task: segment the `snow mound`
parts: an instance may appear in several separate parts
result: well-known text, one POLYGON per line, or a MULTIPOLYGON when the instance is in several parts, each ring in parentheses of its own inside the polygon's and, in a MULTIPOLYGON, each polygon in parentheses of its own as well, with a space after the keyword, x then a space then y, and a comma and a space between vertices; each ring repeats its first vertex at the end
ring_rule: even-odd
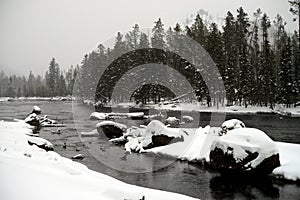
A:
POLYGON ((189 128, 185 128, 181 130, 188 134, 183 135, 184 139, 182 142, 173 143, 166 146, 158 147, 150 149, 145 150, 145 152, 149 152, 157 154, 175 158, 175 159, 186 160, 190 162, 204 162, 202 161, 209 162, 209 154, 211 145, 214 140, 218 137, 218 133, 221 128, 207 126, 204 128, 200 127, 197 129, 189 128))
POLYGON ((186 160, 195 162, 198 161, 204 160, 207 162, 209 161, 209 157, 210 149, 212 142, 216 139, 217 135, 215 134, 210 134, 210 131, 211 127, 209 126, 204 127, 206 128, 199 127, 196 131, 191 142, 188 147, 179 158, 182 160, 186 160))
POLYGON ((300 145, 298 144, 285 143, 281 142, 276 142, 276 144, 279 149, 280 160, 281 166, 273 170, 273 173, 279 177, 283 177, 289 180, 291 180, 295 181, 300 180, 300 169, 299 171, 300 161, 299 157, 300 153, 300 145))
POLYGON ((213 143, 211 147, 211 151, 213 151, 217 148, 222 150, 226 154, 232 154, 233 158, 238 162, 242 161, 246 158, 252 153, 258 153, 257 157, 249 162, 246 163, 244 167, 247 169, 255 168, 266 159, 274 155, 279 153, 278 149, 275 142, 271 139, 263 132, 257 129, 253 128, 238 128, 240 129, 235 129, 228 131, 226 135, 220 137, 215 141, 213 143))
POLYGON ((233 129, 241 128, 245 128, 246 127, 244 123, 241 121, 237 119, 232 119, 228 120, 222 123, 221 127, 222 129, 222 133, 224 134, 228 133, 226 132, 233 129))

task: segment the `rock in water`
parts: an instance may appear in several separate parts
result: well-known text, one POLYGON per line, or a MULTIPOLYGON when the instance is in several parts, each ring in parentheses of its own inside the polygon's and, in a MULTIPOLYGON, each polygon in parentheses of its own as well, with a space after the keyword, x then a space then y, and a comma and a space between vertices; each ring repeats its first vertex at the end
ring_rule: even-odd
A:
POLYGON ((81 160, 85 158, 85 156, 81 154, 76 154, 78 155, 75 155, 70 158, 75 159, 81 160))
POLYGON ((25 122, 31 125, 31 126, 35 126, 36 127, 40 126, 40 119, 39 121, 38 117, 36 113, 31 113, 30 115, 25 118, 25 122))
POLYGON ((251 172, 266 175, 271 173, 276 167, 280 166, 279 155, 279 151, 274 141, 269 138, 265 133, 257 129, 251 128, 240 128, 231 130, 225 135, 220 137, 214 141, 211 147, 210 154, 210 163, 213 168, 222 172, 239 172, 237 173, 251 172))
POLYGON ((100 134, 104 133, 109 139, 116 138, 123 136, 123 133, 125 133, 127 128, 126 125, 121 124, 116 122, 110 121, 103 121, 97 124, 97 130, 100 134))
POLYGON ((174 127, 178 128, 180 125, 180 119, 178 119, 175 117, 169 117, 167 118, 165 123, 167 124, 165 125, 171 125, 169 126, 176 128, 174 127))
POLYGON ((194 118, 190 116, 185 116, 187 115, 183 116, 182 117, 183 122, 188 123, 189 123, 193 122, 194 118))
POLYGON ((169 145, 167 144, 183 141, 183 135, 185 134, 182 130, 178 129, 170 128, 166 127, 163 123, 157 120, 152 120, 148 125, 145 130, 142 141, 144 149, 148 149, 160 146, 169 145))
POLYGON ((37 106, 33 106, 33 109, 31 113, 34 113, 38 115, 41 114, 41 109, 37 106))
POLYGON ((221 135, 225 134, 230 130, 231 130, 239 128, 244 128, 246 127, 244 123, 241 121, 237 119, 231 119, 229 120, 228 120, 222 123, 221 127, 222 129, 220 133, 218 134, 221 135))

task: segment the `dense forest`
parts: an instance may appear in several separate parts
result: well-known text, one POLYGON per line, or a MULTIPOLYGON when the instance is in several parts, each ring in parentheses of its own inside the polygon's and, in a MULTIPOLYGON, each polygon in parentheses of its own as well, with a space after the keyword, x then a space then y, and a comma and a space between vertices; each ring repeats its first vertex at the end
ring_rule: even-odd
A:
MULTIPOLYGON (((227 103, 238 103, 244 105, 257 105, 273 107, 277 103, 282 103, 290 106, 300 101, 299 91, 300 87, 300 43, 299 30, 292 33, 286 31, 286 22, 279 14, 272 22, 268 15, 259 9, 253 14, 247 13, 240 7, 235 14, 228 12, 221 28, 215 22, 208 22, 199 12, 190 24, 183 26, 178 23, 173 27, 165 28, 162 19, 155 21, 151 34, 142 32, 138 24, 134 25, 132 30, 124 35, 120 32, 116 35, 114 46, 110 48, 100 44, 97 49, 84 56, 80 66, 73 67, 65 72, 61 71, 54 58, 50 61, 49 68, 44 77, 36 76, 30 72, 28 77, 7 76, 1 71, 0 78, 0 96, 55 96, 72 95, 74 80, 79 81, 75 91, 82 99, 94 99, 95 92, 90 92, 90 82, 98 82, 96 94, 98 100, 106 102, 115 99, 110 99, 110 91, 113 87, 112 77, 125 74, 124 63, 129 62, 130 57, 122 56, 122 52, 129 52, 137 48, 150 49, 148 53, 152 56, 148 63, 156 60, 160 63, 166 64, 169 62, 159 58, 165 53, 151 53, 151 49, 173 49, 182 43, 174 39, 174 35, 186 35, 201 44, 211 56, 219 70, 225 86, 227 103), (99 71, 103 70, 111 63, 115 63, 109 72, 102 77, 98 77, 99 71), (115 62, 115 57, 122 57, 115 62)), ((191 82, 195 83, 194 91, 199 101, 206 101, 210 105, 214 98, 223 103, 225 99, 208 94, 208 89, 202 77, 187 70, 191 63, 185 62, 179 59, 176 65, 180 65, 179 72, 190 77, 191 82)), ((143 86, 132 94, 137 98, 145 99, 150 97, 156 99, 160 97, 174 97, 168 89, 158 84, 147 85, 143 86)), ((295 21, 299 21, 300 0, 290 1, 291 12, 295 17, 295 21)), ((134 52, 135 60, 144 59, 146 55, 134 52)), ((188 52, 189 46, 184 47, 188 52)))

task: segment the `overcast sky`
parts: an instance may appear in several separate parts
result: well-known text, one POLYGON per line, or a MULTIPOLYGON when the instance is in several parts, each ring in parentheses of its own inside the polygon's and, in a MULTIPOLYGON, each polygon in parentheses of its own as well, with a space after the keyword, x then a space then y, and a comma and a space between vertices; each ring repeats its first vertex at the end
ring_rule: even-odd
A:
POLYGON ((292 17, 289 10, 288 0, 105 0, 0 0, 0 70, 2 69, 9 74, 27 75, 31 69, 35 74, 44 74, 52 57, 56 58, 61 67, 65 69, 73 65, 80 64, 84 55, 94 49, 101 43, 115 36, 118 31, 128 31, 135 23, 139 24, 140 28, 146 28, 153 27, 154 22, 160 17, 166 27, 174 26, 176 22, 182 23, 192 14, 201 9, 208 11, 210 15, 215 16, 224 17, 229 9, 236 15, 236 9, 242 6, 248 14, 252 14, 258 8, 267 13, 272 21, 278 12, 288 22, 287 29, 291 31, 297 28, 297 23, 291 21, 292 17))

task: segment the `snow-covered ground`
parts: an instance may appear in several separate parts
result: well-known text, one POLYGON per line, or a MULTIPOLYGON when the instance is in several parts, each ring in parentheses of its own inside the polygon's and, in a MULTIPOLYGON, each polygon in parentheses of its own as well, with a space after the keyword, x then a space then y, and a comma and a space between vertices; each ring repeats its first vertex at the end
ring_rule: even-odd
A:
POLYGON ((30 145, 28 141, 43 143, 50 143, 44 139, 32 136, 32 127, 23 121, 8 122, 0 121, 0 190, 0 199, 7 200, 18 200, 22 199, 41 200, 63 200, 70 199, 75 200, 90 199, 113 200, 121 200, 125 199, 136 200, 144 199, 149 200, 169 199, 176 200, 195 199, 184 195, 151 189, 136 186, 124 183, 106 175, 89 170, 86 166, 63 157, 52 151, 46 151, 34 145, 30 145))
POLYGON ((15 101, 19 101, 17 100, 24 101, 70 101, 75 100, 75 97, 70 96, 66 96, 60 97, 62 96, 58 96, 56 97, 14 97, 16 98, 8 97, 0 97, 0 102, 15 101))
POLYGON ((285 108, 285 106, 280 105, 276 105, 274 110, 268 107, 253 106, 249 106, 246 108, 243 106, 232 106, 220 107, 214 106, 208 107, 205 105, 200 104, 202 103, 178 103, 176 104, 159 105, 155 105, 156 110, 157 109, 168 110, 177 110, 207 112, 219 112, 234 113, 245 114, 266 113, 276 113, 285 115, 290 114, 290 116, 295 117, 300 117, 300 106, 296 107, 289 108, 285 108))

